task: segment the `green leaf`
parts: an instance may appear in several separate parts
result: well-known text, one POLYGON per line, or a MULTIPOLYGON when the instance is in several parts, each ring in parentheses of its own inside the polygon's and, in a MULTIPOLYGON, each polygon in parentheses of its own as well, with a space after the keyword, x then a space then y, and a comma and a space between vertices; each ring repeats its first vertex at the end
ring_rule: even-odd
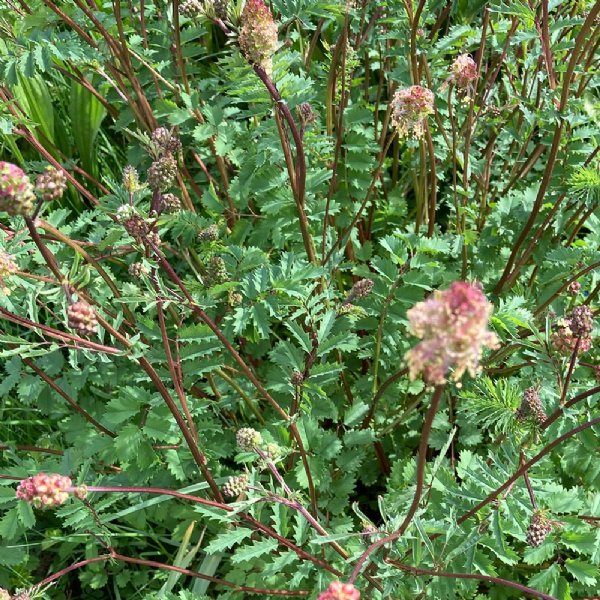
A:
POLYGON ((235 527, 229 531, 219 533, 219 534, 205 549, 206 554, 215 554, 231 548, 251 536, 253 532, 252 530, 239 527, 235 527))
POLYGON ((581 560, 575 559, 567 559, 564 564, 567 571, 581 583, 587 586, 591 586, 596 584, 597 579, 599 572, 598 567, 581 560))

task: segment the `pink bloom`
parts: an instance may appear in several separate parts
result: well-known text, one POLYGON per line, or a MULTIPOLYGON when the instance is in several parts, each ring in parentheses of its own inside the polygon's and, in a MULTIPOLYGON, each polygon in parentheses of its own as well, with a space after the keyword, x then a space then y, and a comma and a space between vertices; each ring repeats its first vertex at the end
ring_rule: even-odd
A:
POLYGON ((19 215, 27 215, 31 211, 35 197, 33 190, 33 186, 28 177, 22 169, 11 163, 0 161, 0 211, 6 211, 10 216, 19 215))
POLYGON ((73 491, 72 482, 69 477, 53 474, 39 473, 21 481, 17 489, 16 496, 18 498, 32 504, 37 508, 43 508, 62 505, 68 498, 68 492, 73 491))
POLYGON ((278 28, 269 9, 263 0, 247 0, 241 15, 242 26, 239 35, 239 43, 241 51, 248 61, 260 66, 270 75, 272 67, 272 57, 277 47, 278 28))
POLYGON ((397 90, 392 101, 393 112, 392 113, 392 122, 397 129, 400 137, 406 137, 410 134, 416 138, 421 138, 424 133, 424 126, 428 115, 434 113, 434 95, 432 90, 416 85, 408 88, 397 90))
POLYGON ((551 337, 552 344, 559 353, 567 355, 573 353, 579 340, 578 352, 581 353, 587 352, 592 346, 593 314, 591 310, 588 306, 582 305, 574 308, 566 318, 560 319, 557 323, 558 327, 551 337))
POLYGON ((477 65, 473 59, 467 54, 462 54, 457 57, 451 67, 451 75, 450 77, 457 87, 462 88, 466 88, 477 79, 478 75, 477 65))
POLYGON ((360 591, 351 584, 345 584, 338 581, 334 581, 329 586, 326 591, 322 592, 318 597, 318 600, 360 600, 360 591))
POLYGON ((496 335, 487 329, 488 323, 493 307, 487 300, 479 285, 460 281, 453 283, 448 290, 434 292, 432 296, 408 310, 409 332, 423 340, 405 354, 408 365, 411 379, 415 379, 421 372, 425 381, 430 384, 439 385, 446 382, 446 376, 450 368, 454 368, 452 379, 458 382, 466 370, 474 377, 479 369, 479 363, 484 347, 494 348, 499 343, 496 335))

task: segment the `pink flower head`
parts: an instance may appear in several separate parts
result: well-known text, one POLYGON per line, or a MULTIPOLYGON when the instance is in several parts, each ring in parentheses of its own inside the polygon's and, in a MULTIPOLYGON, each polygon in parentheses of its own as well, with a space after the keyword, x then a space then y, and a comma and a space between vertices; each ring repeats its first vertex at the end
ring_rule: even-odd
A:
POLYGON ((432 91, 419 85, 415 85, 408 88, 397 90, 392 101, 392 122, 397 129, 401 137, 406 137, 410 134, 417 139, 422 137, 424 132, 424 126, 428 115, 434 113, 434 95, 432 91))
POLYGON ((73 491, 72 486, 72 482, 69 477, 53 474, 39 473, 21 481, 17 489, 16 497, 33 505, 37 508, 42 508, 58 506, 66 502, 69 492, 73 491))
POLYGON ((18 214, 25 215, 29 213, 32 207, 35 196, 33 190, 33 186, 25 172, 17 166, 11 163, 0 161, 0 210, 4 211, 13 216, 18 214))
POLYGON ((466 88, 478 78, 478 74, 477 65, 473 59, 467 54, 461 54, 456 58, 451 67, 451 79, 458 88, 466 88))
POLYGON ((458 382, 466 370, 474 377, 479 369, 479 363, 484 347, 494 348, 499 343, 496 335, 487 329, 488 323, 493 307, 487 300, 479 285, 460 281, 453 283, 447 290, 434 292, 432 296, 410 309, 407 314, 410 332, 423 340, 405 354, 408 363, 410 376, 414 380, 421 372, 426 382, 433 385, 439 385, 446 382, 446 376, 450 368, 454 368, 452 379, 458 382))
POLYGON ((582 305, 574 308, 566 318, 560 319, 557 323, 558 327, 552 336, 552 344, 559 353, 567 355, 573 353, 578 346, 578 352, 581 353, 587 352, 592 346, 593 314, 587 305, 582 305))
POLYGON ((318 597, 318 600, 360 600, 360 593, 358 589, 356 589, 354 585, 348 583, 344 584, 339 581, 334 581, 329 586, 326 591, 322 592, 318 597))
POLYGON ((270 75, 272 68, 272 57, 277 47, 278 28, 267 5, 261 0, 247 0, 241 15, 242 26, 239 35, 239 43, 241 51, 248 61, 260 66, 270 75))

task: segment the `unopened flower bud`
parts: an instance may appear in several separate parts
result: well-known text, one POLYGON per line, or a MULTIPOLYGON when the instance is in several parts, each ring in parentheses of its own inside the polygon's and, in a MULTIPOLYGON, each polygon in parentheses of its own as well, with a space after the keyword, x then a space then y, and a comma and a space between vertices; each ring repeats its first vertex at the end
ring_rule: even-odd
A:
POLYGON ((193 18, 201 14, 203 10, 203 5, 201 0, 186 0, 179 5, 179 13, 184 16, 189 18, 193 18))
POLYGON ((523 394, 521 404, 515 414, 516 419, 520 421, 525 421, 530 415, 540 426, 548 418, 545 412, 537 389, 533 387, 529 387, 523 394))
POLYGON ((128 193, 132 194, 140 190, 142 186, 141 185, 139 179, 139 173, 133 166, 129 165, 123 169, 123 177, 122 175, 123 186, 128 193))
POLYGON ((62 197, 67 187, 67 180, 63 171, 59 170, 52 166, 47 166, 45 172, 37 176, 36 181, 36 189, 41 196, 46 201, 51 201, 59 199, 62 197))
POLYGON ((213 9, 214 11, 215 17, 223 21, 227 20, 229 11, 229 0, 212 0, 213 9))
POLYGON ((314 123, 316 119, 316 116, 310 103, 306 102, 302 102, 297 108, 297 112, 299 117, 301 121, 304 126, 314 123))
POLYGON ((181 210, 182 206, 181 201, 178 197, 171 193, 166 193, 162 195, 161 201, 162 207, 163 212, 170 214, 175 213, 181 210))
POLYGON ((576 296, 580 293, 581 289, 581 284, 576 281, 572 281, 567 288, 567 293, 572 296, 576 296))
POLYGON ((301 372, 297 371, 294 371, 291 376, 290 379, 291 384, 296 387, 301 386, 304 381, 304 376, 301 372))
POLYGON ((0 161, 0 211, 7 212, 10 216, 21 215, 27 216, 31 213, 35 199, 34 190, 29 178, 22 169, 11 163, 0 161))
POLYGON ((229 277, 223 258, 219 256, 212 256, 209 260, 206 269, 206 273, 205 284, 209 287, 223 283, 227 281, 229 277))
POLYGON ((259 432, 252 428, 240 428, 236 434, 236 441, 239 448, 245 452, 253 452, 255 447, 259 447, 263 442, 263 438, 259 432))
POLYGON ((244 473, 238 476, 234 476, 230 477, 223 487, 223 492, 225 496, 232 498, 236 497, 240 495, 246 491, 248 487, 248 475, 244 473))
POLYGON ((210 226, 201 230, 198 234, 198 239, 202 241, 216 241, 219 237, 219 230, 217 224, 211 224, 210 226))
POLYGON ((129 265, 128 270, 129 275, 134 278, 138 279, 145 275, 149 275, 149 269, 144 263, 140 262, 136 262, 129 265))
POLYGON ((370 279, 361 279, 353 285, 344 302, 345 303, 351 303, 357 299, 365 298, 370 294, 374 286, 374 282, 370 279))
POLYGON ((84 300, 80 300, 72 304, 67 307, 68 326, 79 334, 87 336, 96 333, 98 323, 96 313, 93 307, 84 300))
POLYGON ((155 129, 152 135, 152 140, 158 149, 160 154, 175 154, 181 150, 182 146, 181 141, 174 131, 164 127, 160 127, 155 129))
POLYGON ((533 516, 527 531, 526 540, 527 544, 532 547, 536 547, 540 546, 548 535, 553 530, 554 522, 547 518, 547 517, 543 511, 536 511, 533 516))

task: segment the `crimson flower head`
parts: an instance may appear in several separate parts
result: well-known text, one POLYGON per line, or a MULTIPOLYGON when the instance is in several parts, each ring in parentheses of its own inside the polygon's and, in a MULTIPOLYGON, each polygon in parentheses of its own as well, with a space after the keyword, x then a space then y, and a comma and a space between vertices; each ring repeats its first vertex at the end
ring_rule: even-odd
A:
POLYGON ((248 61, 261 67, 270 75, 272 68, 272 57, 277 47, 277 40, 278 28, 267 5, 261 0, 247 0, 241 15, 242 26, 239 35, 239 43, 241 51, 248 61))
POLYGON ((21 481, 17 489, 16 497, 33 505, 37 508, 44 508, 58 506, 66 502, 72 489, 72 482, 69 477, 53 474, 39 473, 21 481))
POLYGON ((352 584, 346 583, 342 583, 339 581, 335 581, 330 584, 328 588, 318 596, 318 600, 360 600, 360 591, 352 584))
POLYGON ((433 385, 440 385, 446 382, 446 377, 449 370, 453 368, 452 380, 459 381, 466 370, 474 377, 479 369, 479 363, 484 347, 493 348, 497 346, 498 340, 495 334, 488 330, 488 322, 493 308, 486 298, 479 284, 456 281, 445 291, 436 291, 426 300, 417 304, 408 311, 409 332, 423 340, 405 354, 409 368, 410 378, 415 379, 421 372, 425 381, 433 385))
POLYGON ((418 139, 423 136, 427 115, 434 113, 434 95, 432 91, 419 85, 415 85, 408 88, 397 90, 392 101, 392 122, 397 129, 400 137, 406 137, 410 135, 418 139))
POLYGON ((10 216, 19 215, 27 215, 31 212, 35 198, 34 189, 32 184, 29 178, 21 168, 11 163, 0 161, 0 211, 6 211, 10 216))

